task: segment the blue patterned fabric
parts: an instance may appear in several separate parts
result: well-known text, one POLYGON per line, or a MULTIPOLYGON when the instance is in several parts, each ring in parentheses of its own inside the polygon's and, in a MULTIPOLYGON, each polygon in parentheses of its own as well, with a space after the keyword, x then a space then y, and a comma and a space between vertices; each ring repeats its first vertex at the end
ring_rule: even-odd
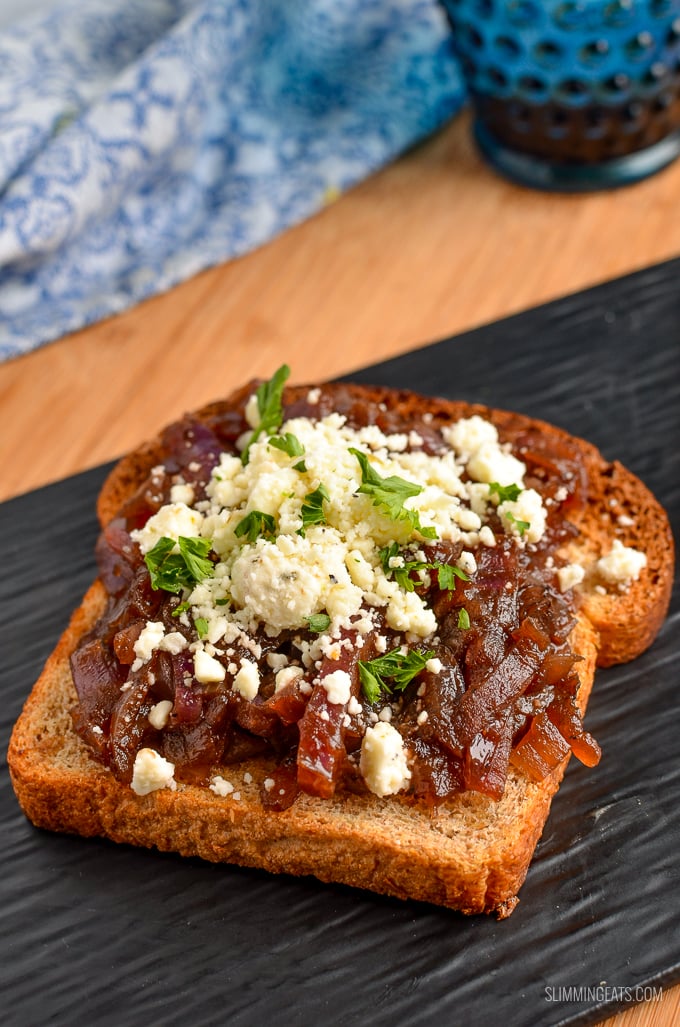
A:
POLYGON ((0 359, 18 355, 159 292, 205 268, 250 250, 308 216, 450 118, 461 104, 462 90, 443 15, 433 0, 59 0, 45 10, 0 31, 0 359))

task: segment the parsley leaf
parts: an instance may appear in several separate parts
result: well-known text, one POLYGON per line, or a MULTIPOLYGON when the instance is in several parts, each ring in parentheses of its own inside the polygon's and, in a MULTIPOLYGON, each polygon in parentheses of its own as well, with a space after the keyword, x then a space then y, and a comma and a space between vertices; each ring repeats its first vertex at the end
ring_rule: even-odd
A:
POLYGON ((244 466, 249 462, 249 448, 263 433, 272 434, 280 427, 283 419, 282 396, 285 382, 290 374, 290 368, 284 364, 274 374, 271 379, 262 383, 256 391, 257 405, 260 418, 260 422, 251 435, 241 455, 241 459, 244 466))
POLYGON ((325 514, 323 510, 323 502, 331 499, 324 485, 320 483, 317 488, 305 496, 301 508, 301 513, 303 525, 302 528, 298 529, 298 533, 304 538, 306 528, 315 524, 326 524, 325 514))
POLYGON ((177 593, 185 587, 189 588, 210 575, 213 569, 213 563, 206 557, 212 545, 208 539, 181 536, 176 540, 163 536, 144 557, 150 575, 152 588, 177 593), (177 545, 179 552, 172 552, 177 545))
POLYGON ((464 608, 460 608, 459 612, 457 625, 459 629, 465 630, 469 629, 471 625, 470 618, 468 611, 464 608))
POLYGON ((275 522, 274 517, 261 511, 253 510, 241 520, 234 530, 234 532, 237 538, 245 537, 247 543, 255 543, 258 537, 273 537, 275 533, 275 522))
POLYGON ((283 452, 292 457, 301 456, 305 453, 304 447, 297 437, 293 433, 287 432, 282 435, 272 436, 268 441, 268 445, 283 452))
POLYGON ((353 454, 359 462, 362 474, 362 483, 356 492, 372 496, 373 505, 382 508, 392 520, 409 523, 412 531, 416 531, 424 538, 434 539, 438 536, 434 527, 421 527, 418 511, 406 509, 404 505, 406 499, 417 496, 423 491, 423 487, 394 475, 384 478, 373 469, 366 454, 350 446, 349 452, 353 454))
POLYGON ((398 543, 392 542, 389 546, 382 548, 379 552, 381 563, 386 576, 393 576, 402 589, 408 592, 414 591, 416 583, 412 578, 410 574, 426 569, 437 570, 439 588, 443 590, 454 590, 456 577, 468 582, 469 576, 458 567, 437 561, 429 562, 415 560, 411 561, 404 560, 400 566, 391 566, 391 561, 400 555, 398 543))
POLYGON ((468 574, 460 568, 454 565, 438 563, 434 565, 438 573, 438 580, 439 588, 443 590, 453 590, 455 587, 455 579, 458 578, 464 581, 469 581, 470 579, 468 574))
POLYGON ((523 536, 526 530, 528 530, 530 526, 530 522, 518 519, 510 512, 504 512, 503 515, 509 522, 515 526, 520 536, 523 536))
POLYGON ((491 482, 488 486, 490 494, 497 493, 500 503, 507 501, 515 501, 523 490, 522 487, 516 484, 512 484, 505 486, 501 485, 497 482, 491 482))
POLYGON ((188 600, 177 605, 172 612, 172 617, 178 617, 189 609, 191 605, 188 600))
POLYGON ((207 619, 199 617, 194 620, 194 625, 196 629, 199 639, 203 640, 207 636, 208 630, 209 625, 207 619))
POLYGON ((359 674, 365 696, 370 703, 377 702, 382 692, 403 691, 415 676, 424 669, 428 660, 434 656, 434 652, 430 650, 423 653, 417 650, 403 653, 401 648, 397 648, 371 661, 358 661, 359 674), (387 684, 389 679, 393 685, 387 684))
POLYGON ((423 561, 413 560, 409 561, 402 559, 402 563, 398 566, 392 566, 391 561, 400 557, 399 546, 397 542, 393 542, 388 546, 384 547, 378 552, 384 572, 387 577, 393 576, 401 588, 408 592, 414 591, 416 582, 412 579, 411 574, 418 571, 431 568, 433 564, 423 561))
POLYGON ((322 633, 329 627, 331 620, 330 616, 326 613, 318 613, 310 616, 306 618, 310 632, 322 633))

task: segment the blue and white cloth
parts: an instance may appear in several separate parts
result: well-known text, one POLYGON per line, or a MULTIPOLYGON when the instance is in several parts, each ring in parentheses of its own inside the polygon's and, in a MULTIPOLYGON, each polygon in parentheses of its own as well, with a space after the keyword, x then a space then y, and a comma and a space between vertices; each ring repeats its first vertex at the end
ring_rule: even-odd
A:
POLYGON ((162 291, 202 269, 251 250, 306 217, 444 123, 458 110, 464 96, 444 16, 435 0, 53 0, 43 9, 0 29, 0 359, 18 355, 162 291))

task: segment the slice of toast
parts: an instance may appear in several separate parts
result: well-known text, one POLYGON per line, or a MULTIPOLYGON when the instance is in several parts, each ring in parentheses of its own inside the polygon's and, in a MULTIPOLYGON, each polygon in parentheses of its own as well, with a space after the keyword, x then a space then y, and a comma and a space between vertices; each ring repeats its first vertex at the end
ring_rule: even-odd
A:
MULTIPOLYGON (((497 800, 476 792, 461 792, 434 810, 394 794, 384 798, 342 789, 328 800, 300 793, 292 806, 278 813, 264 809, 260 800, 261 784, 273 773, 274 761, 261 757, 222 770, 235 789, 224 797, 203 786, 185 784, 140 796, 94 759, 74 730, 70 712, 77 702, 68 660, 81 637, 92 629, 105 607, 106 591, 98 580, 87 593, 36 684, 15 727, 8 756, 13 785, 25 813, 36 826, 140 845, 278 872, 306 874, 399 897, 428 901, 472 913, 495 911, 501 917, 511 912, 568 760, 538 783, 511 767, 503 796, 497 800)), ((577 446, 587 480, 587 504, 571 516, 580 532, 564 547, 564 560, 584 566, 577 625, 570 638, 571 648, 584 658, 575 668, 580 680, 579 704, 584 711, 597 667, 632 660, 651 644, 663 620, 669 602, 673 573, 673 542, 665 513, 643 484, 621 465, 609 463, 589 444, 541 421, 465 403, 419 397, 413 393, 358 386, 325 386, 322 402, 332 402, 335 389, 343 389, 344 403, 377 404, 405 424, 426 412, 434 428, 477 414, 494 423, 502 438, 537 430, 556 447, 577 446), (610 550, 613 537, 645 554, 647 564, 626 589, 603 589, 595 569, 598 559, 610 550)), ((97 508, 102 525, 108 524, 165 456, 161 436, 120 461, 103 487, 97 508)), ((255 386, 251 383, 222 403, 211 404, 196 415, 205 425, 243 405, 255 386)), ((292 408, 308 394, 309 386, 286 389, 285 405, 292 408)))

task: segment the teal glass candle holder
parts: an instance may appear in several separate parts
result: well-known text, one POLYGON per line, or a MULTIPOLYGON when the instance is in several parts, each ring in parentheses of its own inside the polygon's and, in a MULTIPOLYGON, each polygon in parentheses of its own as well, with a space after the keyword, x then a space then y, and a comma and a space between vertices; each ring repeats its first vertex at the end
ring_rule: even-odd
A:
POLYGON ((473 134, 482 153, 497 170, 516 181, 537 188, 572 191, 615 187, 640 180, 666 166, 680 154, 680 0, 443 0, 474 112, 473 134))

